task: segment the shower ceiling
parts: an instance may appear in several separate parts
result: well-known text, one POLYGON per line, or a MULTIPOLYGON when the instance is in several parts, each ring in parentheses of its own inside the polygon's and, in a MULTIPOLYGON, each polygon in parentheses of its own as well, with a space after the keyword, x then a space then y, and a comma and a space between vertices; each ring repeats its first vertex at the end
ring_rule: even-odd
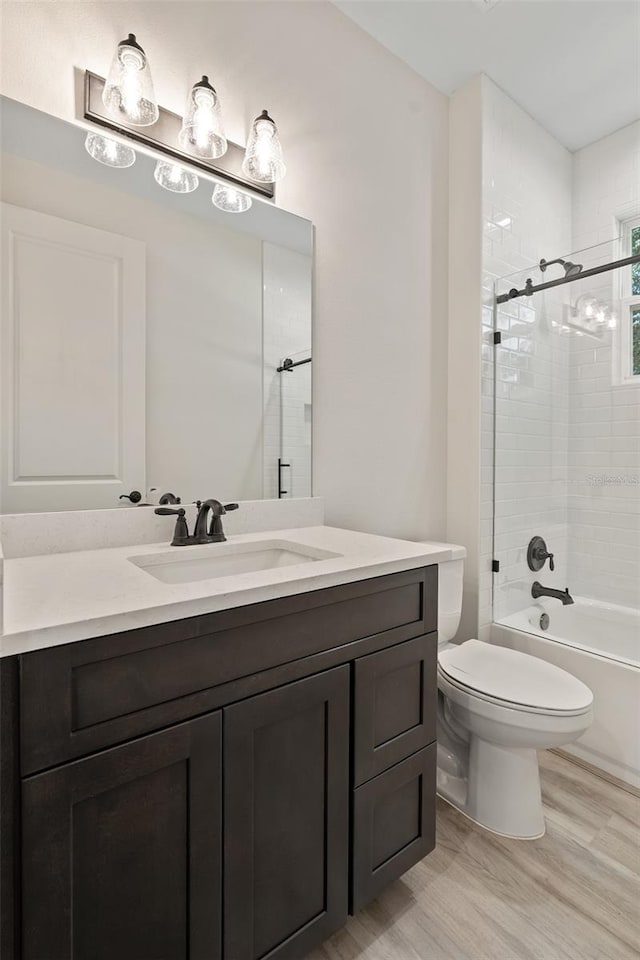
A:
POLYGON ((576 150, 636 120, 640 115, 640 4, 634 0, 503 0, 496 4, 482 0, 335 0, 337 6, 361 27, 439 89, 450 95, 478 73, 485 73, 570 150, 576 150))

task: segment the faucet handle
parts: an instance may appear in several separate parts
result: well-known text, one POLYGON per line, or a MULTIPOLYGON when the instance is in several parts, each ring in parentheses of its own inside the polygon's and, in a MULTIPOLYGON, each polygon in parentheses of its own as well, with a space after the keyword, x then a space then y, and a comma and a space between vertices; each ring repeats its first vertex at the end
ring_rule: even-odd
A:
MULTIPOLYGON (((553 572, 555 569, 554 561, 554 557, 553 553, 549 553, 548 552, 547 557, 549 560, 550 571, 553 572)), ((567 587, 567 591, 568 593, 568 589, 567 587)))
POLYGON ((237 503, 230 503, 224 505, 224 509, 226 512, 233 511, 239 509, 239 504, 237 503))
POLYGON ((185 518, 185 510, 182 506, 177 509, 173 509, 169 507, 157 507, 154 512, 156 515, 165 516, 176 516, 177 518, 173 538, 170 545, 177 546, 187 545, 190 541, 187 521, 185 518))

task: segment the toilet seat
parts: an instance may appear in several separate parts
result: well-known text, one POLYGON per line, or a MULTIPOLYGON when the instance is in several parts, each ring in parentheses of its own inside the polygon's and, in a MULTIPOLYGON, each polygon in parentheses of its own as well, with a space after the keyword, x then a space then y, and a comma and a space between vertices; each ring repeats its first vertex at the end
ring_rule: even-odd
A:
POLYGON ((575 677, 555 665, 521 652, 473 639, 462 644, 449 646, 439 654, 438 670, 448 684, 463 693, 507 709, 550 716, 578 716, 590 711, 594 698, 589 688, 575 677))

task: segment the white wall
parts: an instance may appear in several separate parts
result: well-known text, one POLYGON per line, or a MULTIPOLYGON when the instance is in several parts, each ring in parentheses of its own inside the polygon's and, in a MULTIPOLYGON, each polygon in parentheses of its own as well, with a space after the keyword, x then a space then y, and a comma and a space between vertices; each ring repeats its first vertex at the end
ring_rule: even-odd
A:
POLYGON ((481 522, 480 513, 480 401, 481 391, 480 372, 481 331, 479 312, 482 293, 482 108, 483 78, 477 77, 451 97, 450 130, 450 162, 449 307, 447 424, 448 428, 447 469, 447 512, 446 535, 451 542, 463 544, 467 550, 464 572, 463 607, 459 635, 464 639, 477 635, 481 522))
POLYGON ((572 244, 574 250, 580 250, 613 239, 619 235, 619 222, 640 215, 640 120, 573 153, 573 233, 572 244))
MULTIPOLYGON (((143 241, 146 249, 146 379, 147 383, 146 430, 147 483, 173 492, 186 502, 215 495, 222 500, 259 498, 262 494, 262 286, 261 240, 167 208, 9 154, 2 154, 1 199, 14 204, 143 241)), ((136 485, 145 485, 142 476, 136 485)))
POLYGON ((189 87, 202 72, 208 73, 220 91, 230 138, 243 143, 250 122, 265 105, 280 126, 289 172, 278 194, 279 204, 314 221, 317 231, 314 409, 315 492, 326 497, 328 522, 412 538, 444 536, 446 431, 447 219, 447 99, 352 23, 329 2, 167 2, 3 3, 2 93, 69 120, 74 114, 73 68, 88 68, 105 75, 116 43, 129 31, 135 31, 151 59, 159 102, 180 113, 189 87))

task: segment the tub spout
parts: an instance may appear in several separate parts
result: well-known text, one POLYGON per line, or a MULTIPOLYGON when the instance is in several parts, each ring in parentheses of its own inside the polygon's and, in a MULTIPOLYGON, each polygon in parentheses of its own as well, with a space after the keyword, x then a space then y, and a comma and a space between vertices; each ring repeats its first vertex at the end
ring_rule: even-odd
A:
POLYGON ((548 597, 560 600, 563 605, 569 605, 575 603, 569 592, 568 587, 563 591, 552 588, 543 587, 537 580, 532 585, 531 594, 534 599, 538 599, 542 597, 548 597))

